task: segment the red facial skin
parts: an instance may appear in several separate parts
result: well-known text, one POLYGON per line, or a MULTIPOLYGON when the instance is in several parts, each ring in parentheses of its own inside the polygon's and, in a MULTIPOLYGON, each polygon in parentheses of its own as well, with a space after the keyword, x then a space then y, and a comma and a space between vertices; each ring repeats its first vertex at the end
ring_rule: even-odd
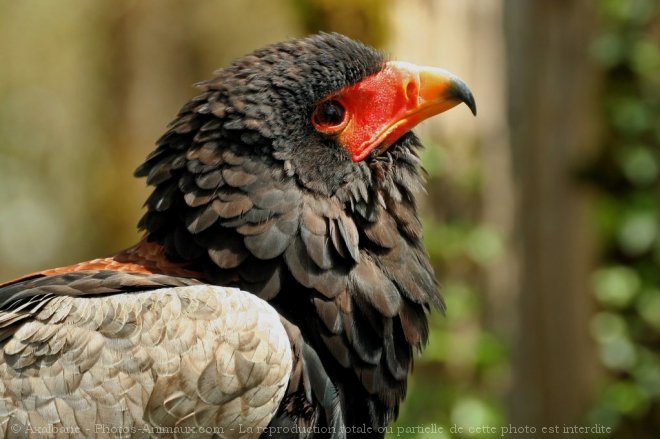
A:
POLYGON ((400 62, 388 62, 381 71, 357 83, 343 89, 329 99, 338 101, 345 109, 344 121, 336 125, 325 125, 314 123, 316 129, 323 133, 336 135, 340 143, 346 148, 354 162, 362 161, 377 147, 379 152, 383 152, 405 133, 409 131, 420 122, 432 116, 444 112, 464 101, 476 115, 473 96, 462 81, 450 73, 441 69, 429 67, 419 67, 412 64, 400 62))

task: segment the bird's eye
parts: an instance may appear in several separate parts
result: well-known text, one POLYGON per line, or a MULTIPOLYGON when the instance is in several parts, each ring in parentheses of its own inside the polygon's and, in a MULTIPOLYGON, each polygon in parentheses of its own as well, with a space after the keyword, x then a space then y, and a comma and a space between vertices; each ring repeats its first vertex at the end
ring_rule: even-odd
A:
POLYGON ((312 118, 313 123, 317 129, 323 132, 333 131, 336 130, 342 126, 346 118, 346 112, 344 106, 337 100, 328 100, 319 104, 314 111, 312 118))

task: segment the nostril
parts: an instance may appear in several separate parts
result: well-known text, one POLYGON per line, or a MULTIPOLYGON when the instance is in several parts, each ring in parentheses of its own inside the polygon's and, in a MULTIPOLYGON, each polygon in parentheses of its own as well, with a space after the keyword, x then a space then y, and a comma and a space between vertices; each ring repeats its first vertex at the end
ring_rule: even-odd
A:
POLYGON ((417 85, 414 80, 409 80, 406 85, 405 91, 406 95, 406 99, 407 101, 414 100, 416 101, 417 95, 417 85))

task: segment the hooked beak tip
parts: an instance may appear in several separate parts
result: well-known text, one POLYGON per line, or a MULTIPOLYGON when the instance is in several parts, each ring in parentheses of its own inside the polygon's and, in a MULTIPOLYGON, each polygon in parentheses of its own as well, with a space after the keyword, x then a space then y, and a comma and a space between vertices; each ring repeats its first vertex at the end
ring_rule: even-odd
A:
POLYGON ((459 101, 465 103, 471 111, 474 116, 478 115, 477 114, 477 110, 476 103, 474 97, 472 93, 466 84, 461 80, 457 78, 453 78, 452 85, 447 89, 446 94, 446 98, 459 101))

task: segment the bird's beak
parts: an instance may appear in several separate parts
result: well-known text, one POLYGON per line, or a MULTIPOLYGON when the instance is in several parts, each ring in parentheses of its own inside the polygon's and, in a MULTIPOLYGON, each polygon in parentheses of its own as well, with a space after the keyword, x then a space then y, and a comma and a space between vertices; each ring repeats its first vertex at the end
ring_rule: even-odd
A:
POLYGON ((349 113, 350 120, 339 135, 339 141, 347 148, 354 162, 362 160, 375 150, 381 153, 407 132, 423 120, 448 110, 461 103, 465 103, 476 116, 476 106, 472 93, 462 80, 445 70, 432 67, 425 67, 403 62, 392 61, 387 63, 381 71, 345 89, 339 97, 349 113))

